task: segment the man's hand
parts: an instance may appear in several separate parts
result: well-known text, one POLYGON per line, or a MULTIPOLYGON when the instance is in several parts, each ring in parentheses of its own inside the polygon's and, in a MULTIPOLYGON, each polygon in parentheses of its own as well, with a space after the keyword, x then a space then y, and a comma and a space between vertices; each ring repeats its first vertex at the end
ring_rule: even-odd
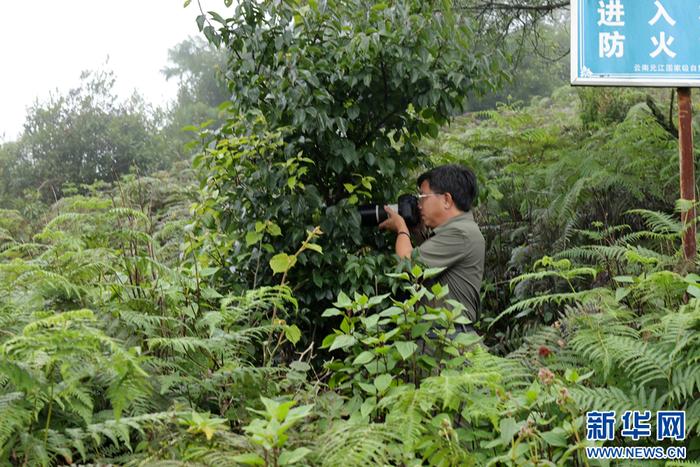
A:
POLYGON ((408 233, 408 229, 405 221, 403 217, 395 211, 385 204, 384 209, 388 216, 386 220, 379 224, 379 229, 389 230, 394 232, 398 232, 402 231, 408 233))
POLYGON ((379 228, 393 231, 397 233, 395 247, 396 254, 402 258, 410 258, 413 249, 406 223, 403 217, 388 206, 385 205, 384 208, 388 216, 386 220, 379 224, 379 228))

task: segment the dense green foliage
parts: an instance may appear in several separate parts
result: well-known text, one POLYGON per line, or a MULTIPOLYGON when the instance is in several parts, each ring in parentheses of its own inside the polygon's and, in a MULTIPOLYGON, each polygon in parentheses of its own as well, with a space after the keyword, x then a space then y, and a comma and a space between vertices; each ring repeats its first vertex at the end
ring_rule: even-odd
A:
POLYGON ((275 282, 267 261, 274 253, 294 251, 310 229, 319 225, 324 235, 318 240, 325 254, 304 256, 289 274, 304 310, 301 317, 314 322, 330 299, 349 286, 369 293, 387 285, 385 279, 374 271, 388 267, 393 260, 376 252, 387 250, 386 241, 373 230, 360 230, 356 208, 357 203, 394 202, 401 191, 415 191, 410 177, 427 159, 416 145, 424 136, 437 135, 439 127, 465 108, 467 93, 482 93, 496 86, 504 76, 500 71, 504 59, 498 50, 488 50, 470 18, 452 10, 449 3, 404 0, 387 4, 356 0, 334 0, 326 2, 238 2, 229 19, 213 13, 197 19, 210 41, 227 49, 229 59, 226 76, 231 94, 229 121, 218 130, 202 134, 209 146, 194 162, 202 170, 205 199, 199 208, 205 229, 223 235, 218 244, 222 254, 218 261, 222 283, 248 287, 275 282))
MULTIPOLYGON (((161 173, 153 178, 127 179, 103 194, 66 198, 52 208, 44 225, 30 243, 27 223, 15 212, 3 212, 0 275, 2 301, 2 457, 11 463, 114 462, 134 465, 168 459, 212 465, 245 463, 349 465, 388 464, 485 465, 489 460, 514 465, 545 458, 558 463, 583 463, 584 411, 591 409, 685 409, 689 433, 696 433, 700 424, 698 340, 700 276, 663 270, 674 263, 681 226, 667 216, 649 211, 637 212, 649 228, 611 246, 585 245, 563 252, 576 260, 542 258, 535 271, 512 282, 555 285, 547 294, 520 301, 502 313, 533 317, 546 305, 558 316, 553 326, 538 325, 507 357, 498 357, 477 344, 473 335, 446 336, 461 313, 421 306, 420 297, 445 294, 439 285, 428 290, 420 284, 436 271, 415 268, 389 278, 409 293, 406 298, 341 293, 323 316, 338 328, 323 341, 325 366, 314 368, 314 346, 292 353, 300 331, 284 322, 297 305, 288 287, 262 287, 237 295, 222 295, 210 287, 214 270, 182 254, 178 245, 188 217, 184 209, 191 193, 178 187, 183 182, 161 173), (587 290, 587 280, 568 294, 555 292, 557 285, 604 274, 604 258, 614 261, 617 275, 610 283, 587 290), (645 239, 645 248, 627 243, 645 239)), ((276 266, 273 260, 269 266, 286 273, 290 265, 276 266)), ((691 443, 688 452, 697 456, 698 447, 691 443)))
POLYGON ((226 59, 225 52, 214 48, 200 38, 190 38, 174 46, 169 52, 170 63, 163 71, 167 80, 177 80, 178 84, 177 99, 167 111, 168 122, 163 132, 168 141, 181 159, 191 156, 199 147, 192 145, 193 136, 201 125, 217 128, 222 122, 219 106, 229 100, 230 96, 223 77, 226 59))
POLYGON ((0 143, 0 205, 17 208, 30 219, 35 219, 35 214, 65 195, 88 194, 87 186, 97 182, 111 182, 128 173, 147 173, 170 167, 172 163, 185 160, 194 153, 192 142, 197 146, 196 134, 200 124, 216 125, 219 114, 217 107, 229 97, 221 75, 221 65, 225 60, 225 54, 208 47, 202 40, 188 39, 169 51, 170 64, 163 72, 166 78, 178 81, 178 97, 167 109, 153 108, 137 92, 126 99, 119 99, 115 90, 116 76, 110 71, 83 72, 79 85, 62 94, 52 94, 45 102, 37 101, 28 110, 23 131, 16 141, 0 143))
POLYGON ((37 103, 29 109, 21 138, 14 144, 3 146, 3 152, 8 152, 3 178, 8 193, 17 195, 28 189, 38 191, 43 200, 55 200, 63 195, 64 185, 78 186, 92 183, 98 180, 115 180, 135 166, 147 171, 166 166, 168 161, 167 145, 158 135, 159 118, 137 94, 129 100, 120 103, 113 92, 114 78, 111 73, 84 73, 82 85, 65 94, 51 97, 47 103, 37 103))
MULTIPOLYGON (((700 281, 696 262, 682 258, 681 240, 685 227, 676 219, 691 203, 677 201, 677 150, 673 124, 656 108, 674 107, 666 91, 561 88, 549 95, 452 118, 452 94, 401 96, 401 86, 449 86, 456 57, 436 46, 459 24, 466 39, 474 39, 469 27, 485 27, 458 15, 430 24, 436 11, 409 1, 370 6, 356 0, 304 5, 287 2, 240 3, 234 18, 199 20, 208 37, 233 52, 226 72, 233 101, 223 105, 224 121, 199 127, 202 147, 193 164, 178 162, 170 170, 62 187, 55 200, 27 192, 23 198, 2 184, 0 194, 15 202, 0 209, 0 465, 116 464, 121 465, 447 465, 609 465, 586 458, 585 447, 603 445, 586 440, 586 411, 595 410, 648 410, 685 410, 687 438, 682 442, 616 437, 609 446, 686 446, 688 461, 700 460, 700 281), (440 272, 387 254, 392 238, 356 227, 355 205, 368 199, 387 200, 406 188, 424 166, 456 161, 474 167, 482 187, 476 215, 489 245, 479 335, 454 332, 466 319, 460 306, 441 307, 447 288, 427 281, 440 272), (423 74, 414 82, 395 75, 394 113, 383 122, 371 96, 386 89, 381 64, 402 62, 423 74), (391 25, 400 19, 419 28, 408 34, 391 25), (428 50, 416 54, 407 44, 428 50)), ((204 109, 201 117, 222 117, 213 107, 224 93, 193 58, 205 46, 191 41, 174 50, 172 74, 181 79, 181 106, 204 109)), ((0 145, 0 177, 13 177, 14 154, 25 142, 0 145)), ((210 51, 205 70, 222 57, 210 51)), ((491 28, 503 24, 504 17, 491 17, 491 28)))

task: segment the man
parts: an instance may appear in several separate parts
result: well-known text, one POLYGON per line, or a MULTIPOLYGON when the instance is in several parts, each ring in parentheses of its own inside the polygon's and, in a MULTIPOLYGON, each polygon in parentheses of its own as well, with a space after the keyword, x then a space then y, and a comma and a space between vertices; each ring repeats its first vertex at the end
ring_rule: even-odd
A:
MULTIPOLYGON (((434 280, 449 287, 448 298, 456 300, 465 306, 467 315, 472 322, 476 322, 479 314, 480 290, 484 267, 485 241, 471 213, 472 204, 478 193, 476 178, 471 170, 457 165, 445 165, 433 169, 421 175, 417 181, 419 188, 418 203, 422 221, 425 226, 433 229, 434 235, 416 248, 419 261, 430 267, 442 267, 447 268, 434 280)), ((414 249, 411 240, 409 230, 403 217, 389 207, 385 206, 388 218, 378 227, 396 232, 395 250, 398 256, 404 258, 411 257, 414 249)))

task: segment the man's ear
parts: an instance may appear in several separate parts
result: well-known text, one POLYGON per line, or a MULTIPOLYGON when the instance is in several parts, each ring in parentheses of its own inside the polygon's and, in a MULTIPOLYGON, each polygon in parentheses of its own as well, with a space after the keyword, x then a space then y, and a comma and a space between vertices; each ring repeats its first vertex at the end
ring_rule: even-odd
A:
POLYGON ((455 204, 454 203, 451 193, 447 192, 446 194, 445 192, 445 208, 448 209, 455 204))

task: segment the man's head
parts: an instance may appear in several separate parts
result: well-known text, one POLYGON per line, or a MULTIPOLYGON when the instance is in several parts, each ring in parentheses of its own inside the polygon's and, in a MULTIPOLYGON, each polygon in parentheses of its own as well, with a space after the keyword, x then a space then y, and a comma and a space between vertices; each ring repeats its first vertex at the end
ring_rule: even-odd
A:
POLYGON ((420 192, 422 196, 419 201, 419 206, 423 223, 427 226, 433 228, 440 225, 449 219, 464 212, 471 210, 472 204, 478 193, 476 178, 472 171, 459 165, 444 165, 433 169, 421 175, 417 181, 420 192))

